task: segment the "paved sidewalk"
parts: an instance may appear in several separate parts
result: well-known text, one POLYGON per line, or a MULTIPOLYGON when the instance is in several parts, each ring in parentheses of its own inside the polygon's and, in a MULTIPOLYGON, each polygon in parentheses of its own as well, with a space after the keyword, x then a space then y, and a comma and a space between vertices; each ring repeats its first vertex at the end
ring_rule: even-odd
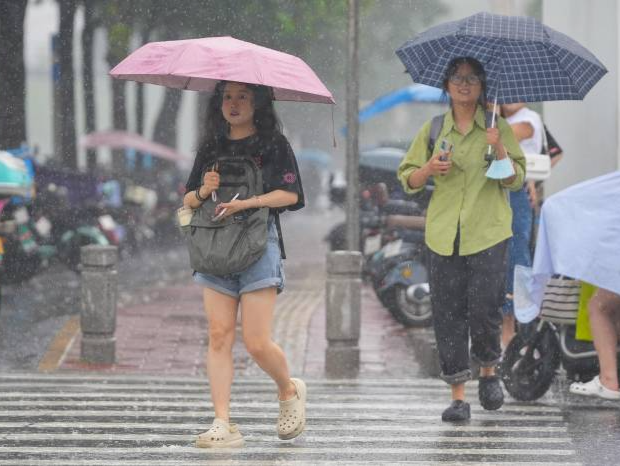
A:
MULTIPOLYGON (((55 351, 65 353, 57 366, 58 371, 94 371, 108 373, 181 375, 193 376, 205 374, 205 351, 207 344, 207 326, 202 307, 202 289, 192 284, 155 288, 150 292, 151 302, 123 306, 118 309, 116 339, 117 363, 113 365, 90 365, 80 361, 80 335, 77 317, 69 321, 61 335, 66 341, 64 348, 60 345, 55 351)), ((323 376, 326 343, 325 330, 324 279, 289 281, 288 289, 278 298, 274 322, 273 339, 280 344, 286 354, 292 373, 323 376)), ((413 376, 419 372, 407 332, 400 324, 396 323, 376 299, 371 289, 364 287, 362 294, 362 328, 360 342, 360 376, 388 375, 393 376, 405 374, 413 376)), ((243 345, 239 327, 234 349, 235 368, 238 375, 258 375, 263 373, 250 358, 243 345)))
MULTIPOLYGON (((43 372, 90 371, 125 374, 160 374, 182 376, 205 375, 205 351, 207 344, 207 326, 202 303, 202 289, 192 283, 190 271, 177 276, 174 284, 154 283, 135 293, 134 298, 126 296, 120 299, 117 315, 116 346, 117 363, 113 365, 89 365, 80 361, 79 317, 72 318, 55 338, 38 368, 43 372)), ((288 221, 284 227, 287 252, 290 258, 285 263, 286 289, 277 299, 273 330, 274 340, 281 345, 287 357, 292 374, 323 376, 326 343, 325 334, 325 264, 326 246, 322 239, 328 226, 296 216, 296 221, 288 221), (307 231, 313 228, 319 231, 307 231)), ((411 334, 393 319, 377 300, 370 288, 364 287, 362 297, 362 329, 360 341, 360 377, 389 376, 417 376, 420 369, 414 358, 411 334)), ((234 349, 236 376, 264 375, 245 351, 239 329, 234 349)))

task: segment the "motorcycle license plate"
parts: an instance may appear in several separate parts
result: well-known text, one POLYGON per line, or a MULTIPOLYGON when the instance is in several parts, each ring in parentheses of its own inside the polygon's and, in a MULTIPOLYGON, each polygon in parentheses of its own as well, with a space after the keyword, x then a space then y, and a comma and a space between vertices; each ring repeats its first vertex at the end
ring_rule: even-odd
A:
POLYGON ((374 253, 381 249, 381 235, 373 235, 375 236, 370 236, 365 239, 364 246, 364 255, 369 255, 374 253))
POLYGON ((384 246, 383 250, 384 256, 385 257, 391 257, 395 256, 399 254, 401 250, 403 242, 401 238, 397 240, 393 241, 384 246))

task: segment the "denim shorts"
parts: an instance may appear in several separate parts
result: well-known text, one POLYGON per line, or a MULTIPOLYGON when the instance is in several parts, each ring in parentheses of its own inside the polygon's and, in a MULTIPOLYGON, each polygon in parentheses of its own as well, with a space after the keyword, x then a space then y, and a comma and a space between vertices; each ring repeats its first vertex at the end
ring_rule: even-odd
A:
POLYGON ((193 277, 195 282, 203 286, 238 299, 241 294, 267 288, 276 287, 279 294, 284 288, 285 280, 277 231, 275 224, 274 217, 270 215, 268 226, 268 239, 266 249, 262 257, 248 268, 242 272, 221 276, 217 276, 194 272, 193 277))

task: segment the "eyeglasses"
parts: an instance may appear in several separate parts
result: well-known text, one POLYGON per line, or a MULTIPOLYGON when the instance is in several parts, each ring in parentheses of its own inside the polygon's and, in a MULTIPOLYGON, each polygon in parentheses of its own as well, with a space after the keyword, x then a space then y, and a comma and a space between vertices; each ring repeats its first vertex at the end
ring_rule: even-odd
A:
POLYGON ((474 74, 470 74, 465 76, 456 74, 450 76, 449 80, 452 84, 459 85, 466 83, 470 85, 477 85, 481 83, 480 77, 474 74))

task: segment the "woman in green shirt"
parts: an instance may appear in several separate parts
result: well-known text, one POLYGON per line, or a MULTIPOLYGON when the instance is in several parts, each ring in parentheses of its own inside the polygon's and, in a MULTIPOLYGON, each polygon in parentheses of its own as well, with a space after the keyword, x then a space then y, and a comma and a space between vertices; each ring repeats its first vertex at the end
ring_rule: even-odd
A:
POLYGON ((471 356, 480 364, 479 399, 485 409, 498 410, 503 403, 503 393, 494 369, 500 358, 501 307, 504 295, 507 239, 512 236, 511 225, 512 215, 505 189, 517 190, 522 186, 525 174, 525 159, 509 125, 499 117, 495 128, 486 128, 486 76, 483 66, 474 58, 462 57, 450 61, 444 79, 444 89, 450 97, 451 109, 446 114, 432 154, 428 150, 431 121, 422 127, 398 169, 398 176, 406 192, 413 193, 423 190, 429 177, 433 177, 435 186, 428 209, 425 237, 429 252, 430 281, 434 326, 443 378, 451 386, 453 402, 442 414, 443 421, 462 421, 470 418, 470 406, 465 401, 465 382, 471 378, 469 342, 471 336, 471 356), (515 174, 502 180, 487 179, 484 155, 488 144, 492 146, 499 160, 509 157, 515 174), (449 152, 439 150, 444 139, 452 146, 449 152))

